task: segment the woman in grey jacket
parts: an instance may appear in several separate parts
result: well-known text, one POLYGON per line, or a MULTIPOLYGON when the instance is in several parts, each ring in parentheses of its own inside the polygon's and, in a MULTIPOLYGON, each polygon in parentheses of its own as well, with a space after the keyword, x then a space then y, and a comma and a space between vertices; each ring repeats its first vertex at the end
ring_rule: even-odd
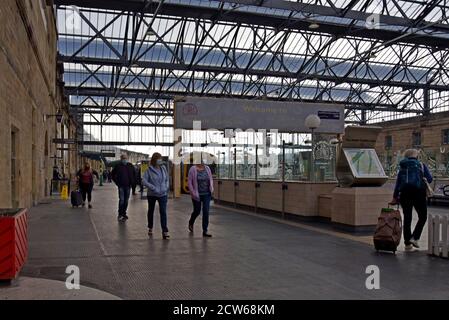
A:
POLYGON ((169 187, 169 180, 168 173, 163 163, 162 156, 158 153, 154 153, 151 159, 149 168, 145 173, 142 180, 144 186, 148 189, 147 193, 148 203, 148 235, 152 237, 153 222, 153 218, 156 201, 158 202, 159 206, 161 224, 163 239, 169 239, 169 231, 167 225, 167 207, 169 187))

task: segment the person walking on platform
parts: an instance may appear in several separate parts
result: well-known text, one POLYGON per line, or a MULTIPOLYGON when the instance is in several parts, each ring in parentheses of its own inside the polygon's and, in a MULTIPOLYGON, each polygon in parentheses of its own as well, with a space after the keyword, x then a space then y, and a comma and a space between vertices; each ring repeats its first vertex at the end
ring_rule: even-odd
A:
POLYGON ((426 182, 431 183, 433 178, 427 166, 418 160, 419 151, 415 149, 409 149, 404 152, 404 158, 400 163, 400 169, 398 173, 392 201, 389 203, 393 205, 400 204, 403 210, 404 220, 403 227, 405 249, 420 248, 418 243, 427 219, 427 189, 426 182), (411 230, 413 207, 417 211, 418 217, 418 221, 413 232, 411 230))
POLYGON ((188 186, 192 200, 193 206, 193 210, 188 226, 189 231, 193 233, 195 220, 201 213, 201 208, 203 214, 202 221, 203 237, 212 237, 211 233, 208 233, 210 201, 211 201, 214 190, 212 173, 209 167, 202 162, 202 163, 194 165, 190 168, 188 176, 188 186))
POLYGON ((167 207, 169 187, 169 178, 167 170, 163 163, 162 156, 158 153, 154 153, 152 156, 149 167, 144 174, 142 181, 143 185, 148 189, 147 193, 148 205, 148 235, 151 236, 153 228, 153 220, 156 201, 158 202, 160 215, 160 220, 163 239, 169 239, 169 231, 167 225, 167 207))
POLYGON ((121 159, 120 163, 116 164, 114 168, 111 173, 112 179, 118 188, 119 200, 118 217, 118 221, 123 222, 128 220, 127 211, 131 188, 135 182, 135 173, 134 166, 128 162, 128 157, 125 153, 119 158, 121 159))
POLYGON ((86 198, 87 196, 88 204, 88 209, 92 208, 92 203, 91 205, 92 198, 92 194, 94 183, 94 176, 96 176, 98 180, 99 179, 99 175, 97 171, 91 169, 89 162, 85 162, 84 167, 84 168, 79 170, 77 174, 78 183, 80 191, 81 192, 83 201, 82 204, 83 208, 85 205, 86 198))

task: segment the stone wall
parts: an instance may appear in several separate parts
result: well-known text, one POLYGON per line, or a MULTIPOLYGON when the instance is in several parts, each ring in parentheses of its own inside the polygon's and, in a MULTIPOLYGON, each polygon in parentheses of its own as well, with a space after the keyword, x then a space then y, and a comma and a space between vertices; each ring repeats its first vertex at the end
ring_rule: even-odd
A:
POLYGON ((55 17, 52 8, 45 6, 45 1, 37 0, 2 0, 0 8, 0 139, 0 183, 2 187, 0 191, 0 207, 29 207, 49 194, 49 185, 52 174, 53 161, 50 157, 56 154, 56 148, 51 139, 56 138, 57 126, 56 117, 46 117, 46 115, 54 115, 62 105, 62 93, 57 80, 57 70, 56 65, 57 51, 56 42, 57 38, 55 17), (16 153, 14 170, 12 156, 12 132, 14 132, 16 153), (15 185, 10 181, 13 173, 16 177, 15 185))
POLYGON ((449 161, 449 145, 443 143, 443 139, 442 134, 443 130, 449 129, 449 112, 442 112, 423 117, 416 117, 386 122, 378 124, 384 128, 378 138, 376 145, 376 149, 383 164, 386 166, 389 157, 393 163, 398 159, 402 157, 402 154, 406 149, 414 147, 412 143, 412 134, 415 132, 421 132, 421 145, 416 147, 424 152, 422 154, 424 162, 429 162, 428 156, 437 162, 434 165, 432 160, 430 166, 435 166, 438 174, 442 175, 444 170, 447 170, 447 166, 449 161), (392 145, 390 149, 385 146, 386 136, 392 136, 392 145))

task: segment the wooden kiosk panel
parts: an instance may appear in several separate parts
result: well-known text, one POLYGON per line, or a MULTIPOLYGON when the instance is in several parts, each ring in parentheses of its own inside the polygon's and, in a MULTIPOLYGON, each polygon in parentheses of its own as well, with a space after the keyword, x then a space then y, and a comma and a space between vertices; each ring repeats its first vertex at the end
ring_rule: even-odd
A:
POLYGON ((268 209, 269 210, 281 212, 282 210, 282 187, 280 182, 271 182, 265 181, 267 182, 260 182, 260 188, 258 188, 258 208, 268 209))
POLYGON ((336 183, 297 183, 293 182, 288 184, 288 190, 285 191, 285 212, 302 216, 319 216, 318 203, 318 199, 321 194, 329 194, 336 187, 336 183))
POLYGON ((255 182, 253 181, 249 181, 239 180, 238 183, 239 184, 236 188, 236 203, 242 205, 254 207, 256 205, 255 196, 255 182))
POLYGON ((219 198, 216 196, 220 201, 231 202, 229 203, 234 203, 234 181, 230 180, 220 180, 221 182, 220 186, 218 186, 218 183, 215 183, 215 191, 216 193, 219 189, 219 198))

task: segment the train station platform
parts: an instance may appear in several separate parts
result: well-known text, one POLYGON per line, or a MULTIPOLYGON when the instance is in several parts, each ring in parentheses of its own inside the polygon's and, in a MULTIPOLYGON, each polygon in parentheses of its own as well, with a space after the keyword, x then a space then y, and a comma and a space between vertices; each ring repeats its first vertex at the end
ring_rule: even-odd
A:
MULTIPOLYGON (((211 206, 210 228, 213 238, 203 239, 201 231, 201 222, 197 221, 194 234, 188 233, 187 224, 191 209, 189 196, 169 201, 168 212, 171 240, 162 240, 157 212, 153 238, 148 238, 146 224, 147 202, 138 196, 131 197, 128 214, 130 218, 126 223, 119 223, 116 218, 117 196, 116 188, 110 184, 94 189, 93 209, 82 208, 72 209, 67 201, 55 200, 31 209, 29 217, 29 259, 19 279, 13 282, 14 294, 10 288, 0 287, 0 299, 13 299, 21 289, 31 298, 62 298, 57 290, 65 290, 66 266, 73 265, 80 267, 81 285, 105 294, 99 298, 142 299, 343 299, 449 299, 448 260, 427 256, 425 251, 399 252, 395 255, 388 253, 375 253, 368 236, 357 236, 335 232, 329 228, 279 220, 271 217, 257 216, 214 205, 211 206), (368 290, 365 285, 368 275, 365 268, 370 265, 377 265, 380 271, 380 290, 368 290), (56 280, 61 284, 52 296, 41 296, 42 288, 24 279, 56 280)), ((42 285, 55 286, 54 282, 42 281, 42 285)), ((91 300, 91 292, 83 297, 91 300)))

